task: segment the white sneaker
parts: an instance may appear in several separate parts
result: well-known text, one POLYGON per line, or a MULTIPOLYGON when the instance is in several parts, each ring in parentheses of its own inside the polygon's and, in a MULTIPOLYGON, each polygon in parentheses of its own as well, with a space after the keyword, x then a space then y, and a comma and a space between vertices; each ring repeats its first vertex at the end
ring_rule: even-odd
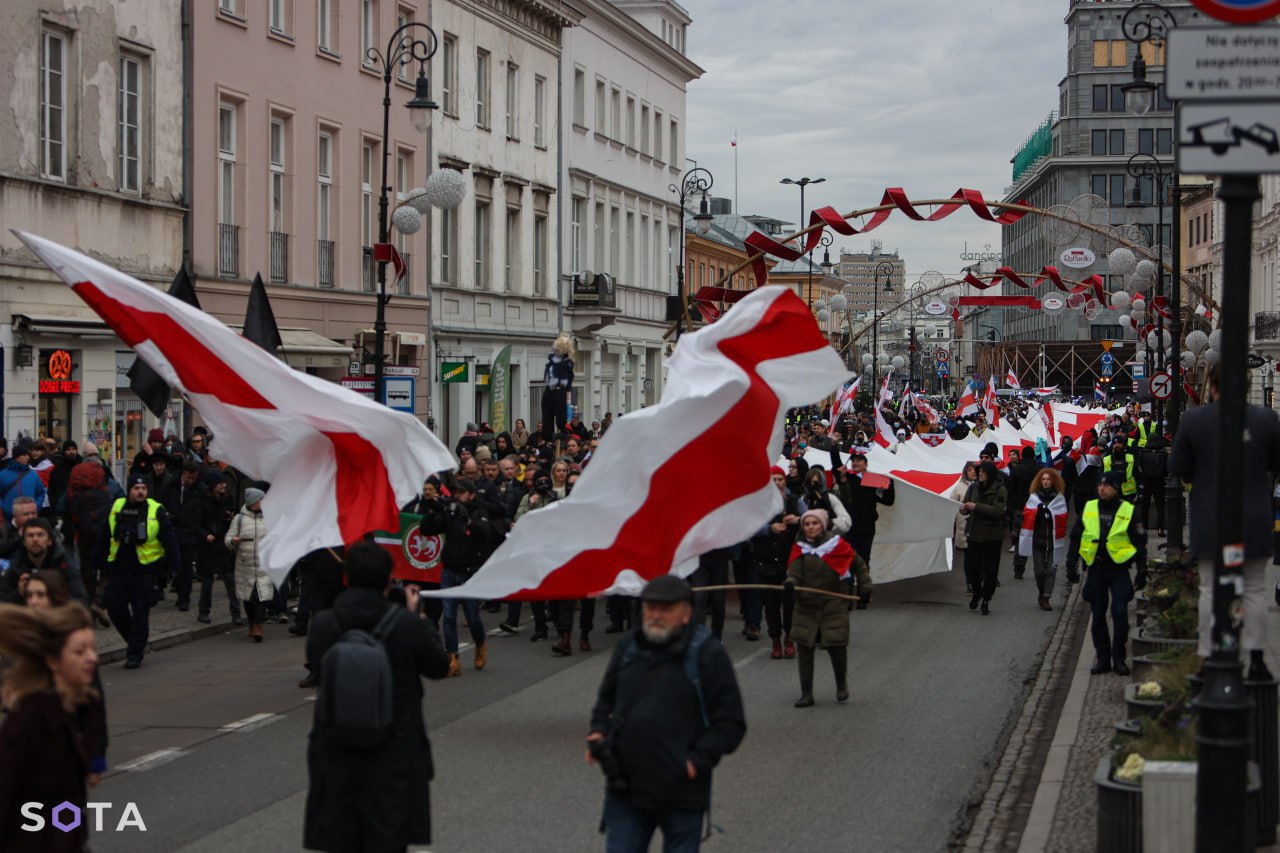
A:
POLYGON ((1008 549, 1008 553, 1015 553, 1015 547, 1011 545, 1008 549))

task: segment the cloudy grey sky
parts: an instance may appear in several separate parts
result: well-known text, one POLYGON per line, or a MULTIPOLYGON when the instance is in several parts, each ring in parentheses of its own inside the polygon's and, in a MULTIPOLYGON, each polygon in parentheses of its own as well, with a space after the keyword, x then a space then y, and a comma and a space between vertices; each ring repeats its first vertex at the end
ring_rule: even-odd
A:
MULTIPOLYGON (((807 208, 829 204, 844 213, 878 204, 886 186, 903 186, 911 198, 944 198, 961 186, 980 190, 987 199, 1000 200, 1011 179, 1010 158, 1028 135, 1057 105, 1057 84, 1066 70, 1066 0, 794 0, 770 4, 757 0, 682 0, 694 20, 688 35, 688 55, 707 72, 689 86, 687 155, 715 174, 715 195, 734 197, 734 156, 729 139, 738 131, 738 212, 796 220, 800 212, 799 189, 779 184, 781 177, 825 177, 827 182, 806 190, 807 208)), ((999 246, 999 228, 961 210, 940 223, 913 223, 898 214, 870 234, 837 238, 833 247, 865 252, 878 237, 887 251, 900 250, 907 264, 908 281, 931 269, 957 274, 966 241, 971 252, 999 246)))

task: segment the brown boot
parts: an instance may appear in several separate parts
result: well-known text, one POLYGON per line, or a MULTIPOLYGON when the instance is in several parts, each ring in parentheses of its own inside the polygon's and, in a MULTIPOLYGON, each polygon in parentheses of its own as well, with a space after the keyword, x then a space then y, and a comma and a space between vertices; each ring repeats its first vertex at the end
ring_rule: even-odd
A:
POLYGON ((474 666, 475 670, 479 671, 484 669, 487 662, 486 651, 486 644, 482 644, 477 645, 475 651, 474 666))
POLYGON ((555 645, 553 645, 551 649, 554 654, 562 656, 568 656, 572 654, 572 649, 571 634, 565 633, 560 635, 559 639, 555 645))
POLYGON ((262 623, 256 623, 250 625, 250 635, 255 643, 262 643, 264 636, 264 627, 262 623))
POLYGON ((461 675, 461 665, 458 655, 454 653, 449 653, 449 665, 446 677, 456 677, 461 675))

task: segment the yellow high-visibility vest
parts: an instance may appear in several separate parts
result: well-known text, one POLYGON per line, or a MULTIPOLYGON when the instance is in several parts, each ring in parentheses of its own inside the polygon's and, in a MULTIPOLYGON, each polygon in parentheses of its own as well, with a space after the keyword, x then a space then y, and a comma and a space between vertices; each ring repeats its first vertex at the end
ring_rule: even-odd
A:
MULTIPOLYGON (((1122 494, 1127 497, 1135 496, 1137 492, 1137 488, 1136 481, 1134 477, 1135 457, 1131 454, 1126 454, 1127 462, 1125 472, 1125 478, 1122 487, 1122 494)), ((1103 466, 1104 472, 1110 472, 1112 465, 1112 456, 1109 454, 1103 457, 1103 466)))
MULTIPOLYGON (((155 500, 147 498, 146 542, 136 543, 136 554, 140 564, 147 565, 157 562, 166 555, 164 547, 159 538, 158 510, 161 505, 155 500)), ((117 516, 126 503, 127 498, 118 498, 113 505, 109 517, 109 528, 110 540, 108 562, 115 562, 118 553, 119 543, 115 536, 117 516)))
MULTIPOLYGON (((1121 501, 1110 529, 1106 542, 1107 552, 1115 564, 1122 565, 1132 559, 1137 554, 1137 549, 1129 538, 1128 530, 1134 511, 1133 505, 1126 501, 1121 501)), ((1086 565, 1092 566, 1097 554, 1100 532, 1099 500, 1094 500, 1087 503, 1081 516, 1083 529, 1079 551, 1079 555, 1086 565)))

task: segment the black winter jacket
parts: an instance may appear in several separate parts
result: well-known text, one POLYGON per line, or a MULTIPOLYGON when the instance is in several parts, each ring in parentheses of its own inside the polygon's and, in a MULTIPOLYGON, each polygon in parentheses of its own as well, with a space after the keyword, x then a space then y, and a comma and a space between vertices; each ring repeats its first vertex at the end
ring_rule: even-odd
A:
POLYGON ((480 567, 492 551, 493 532, 487 509, 477 501, 466 504, 452 499, 438 499, 431 502, 422 502, 423 514, 420 529, 423 534, 430 535, 444 534, 445 538, 441 561, 444 568, 455 571, 472 572, 480 567))
POLYGON ((648 642, 639 628, 615 647, 591 715, 591 733, 608 734, 611 726, 610 716, 617 713, 622 719, 616 730, 614 750, 629 785, 628 798, 635 807, 648 810, 675 809, 705 811, 710 803, 711 773, 722 757, 733 752, 745 736, 746 724, 741 696, 730 659, 721 644, 713 638, 707 640, 699 653, 699 677, 710 727, 703 727, 697 692, 684 672, 683 657, 692 628, 687 625, 684 633, 667 646, 656 646, 648 642), (639 651, 625 669, 620 668, 628 643, 636 643, 639 651), (697 778, 689 780, 685 761, 693 762, 697 778))

